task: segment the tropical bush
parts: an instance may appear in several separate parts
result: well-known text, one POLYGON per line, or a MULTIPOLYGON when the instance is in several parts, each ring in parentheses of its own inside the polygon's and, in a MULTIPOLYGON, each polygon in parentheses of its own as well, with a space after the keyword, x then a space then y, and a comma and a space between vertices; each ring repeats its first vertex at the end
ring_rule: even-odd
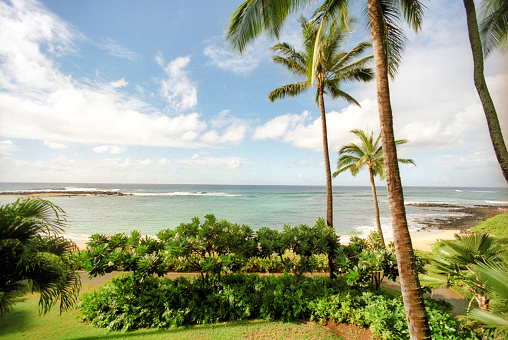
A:
POLYGON ((367 239, 352 236, 348 245, 339 247, 335 260, 337 275, 344 277, 350 286, 359 286, 363 287, 372 286, 378 290, 381 281, 385 275, 390 280, 395 281, 398 273, 395 249, 392 243, 385 248, 379 236, 376 232, 372 232, 367 239))
POLYGON ((159 328, 251 318, 261 318, 269 320, 282 320, 286 321, 301 318, 308 318, 310 314, 310 301, 340 291, 340 284, 328 278, 320 278, 312 279, 304 277, 295 285, 293 276, 285 275, 277 277, 239 274, 219 277, 212 277, 207 280, 179 278, 174 280, 149 277, 139 284, 130 274, 115 278, 105 284, 103 288, 83 295, 78 305, 82 320, 90 323, 94 326, 123 331, 146 327, 159 328), (139 294, 140 289, 144 294, 139 294))
POLYGON ((191 223, 183 223, 175 229, 166 229, 159 232, 156 239, 142 236, 135 230, 128 236, 122 233, 111 236, 100 234, 93 234, 87 244, 87 249, 74 256, 78 267, 84 268, 92 278, 116 270, 133 271, 139 279, 151 274, 161 276, 170 271, 200 272, 203 279, 207 279, 212 276, 242 272, 292 272, 297 282, 305 272, 324 271, 328 269, 329 261, 328 257, 335 254, 339 248, 338 238, 330 227, 326 226, 323 219, 319 219, 313 227, 302 225, 294 227, 285 225, 282 232, 264 227, 255 233, 249 226, 234 224, 224 220, 218 220, 211 214, 206 216, 203 223, 197 218, 193 218, 191 223))
POLYGON ((508 239, 508 213, 503 213, 505 214, 500 214, 490 218, 486 220, 471 228, 471 231, 476 232, 483 232, 488 233, 500 238, 508 239))
MULTIPOLYGON (((212 277, 208 280, 179 278, 174 280, 149 278, 138 284, 131 274, 115 278, 105 284, 102 289, 84 294, 78 305, 82 320, 98 327, 126 331, 144 327, 160 328, 252 318, 286 321, 311 318, 320 323, 332 321, 350 323, 362 327, 369 327, 376 338, 383 339, 409 339, 402 298, 364 289, 362 291, 345 286, 341 279, 331 279, 327 277, 302 277, 296 285, 292 275, 261 277, 257 275, 239 275, 212 277), (140 288, 144 294, 139 294, 140 288)), ((444 301, 426 299, 426 303, 433 339, 479 339, 464 320, 458 320, 449 314, 452 305, 444 301)))
MULTIPOLYGON (((373 335, 378 339, 409 339, 407 326, 402 298, 368 291, 349 290, 347 291, 317 299, 309 303, 312 311, 311 319, 320 322, 333 322, 354 324, 360 327, 369 327, 373 335)), ((443 300, 435 300, 428 298, 424 300, 429 318, 429 324, 432 334, 432 339, 481 339, 465 321, 459 321, 450 314, 452 308, 450 304, 443 300)))
POLYGON ((249 226, 234 224, 224 220, 217 220, 214 215, 210 214, 205 216, 205 220, 202 224, 198 218, 193 218, 191 223, 182 224, 174 230, 164 230, 158 233, 158 237, 165 245, 171 256, 184 259, 193 267, 200 270, 199 271, 204 279, 211 275, 216 275, 220 276, 221 272, 230 273, 239 271, 250 257, 254 256, 257 252, 255 235, 253 231, 249 226))
POLYGON ((95 234, 90 237, 90 241, 87 244, 87 249, 78 255, 82 267, 88 272, 90 277, 101 276, 105 274, 116 270, 131 271, 134 273, 134 277, 141 281, 148 276, 155 275, 162 276, 167 272, 165 262, 164 251, 164 244, 157 239, 151 238, 147 236, 143 237, 138 231, 134 230, 129 237, 123 233, 116 234, 110 237, 102 234, 95 234))
POLYGON ((70 308, 76 300, 81 285, 79 276, 75 271, 71 259, 71 250, 75 249, 74 243, 63 238, 60 234, 65 226, 65 213, 61 208, 46 200, 28 198, 30 199, 19 199, 13 203, 0 206, 0 316, 9 311, 22 295, 30 291, 40 293, 39 308, 41 313, 46 313, 60 300, 60 311, 70 308))

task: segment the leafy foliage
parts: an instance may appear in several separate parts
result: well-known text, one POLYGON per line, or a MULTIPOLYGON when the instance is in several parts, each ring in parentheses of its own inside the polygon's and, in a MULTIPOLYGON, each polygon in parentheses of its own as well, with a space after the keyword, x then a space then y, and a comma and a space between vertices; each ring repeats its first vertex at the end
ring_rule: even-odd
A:
POLYGON ((486 220, 471 228, 471 231, 476 232, 481 232, 488 233, 500 238, 508 239, 508 228, 505 226, 508 226, 508 213, 503 213, 505 214, 500 214, 490 218, 486 220))
MULTIPOLYGON (((348 290, 343 292, 315 300, 311 304, 312 314, 311 318, 318 321, 329 321, 350 323, 362 327, 369 327, 375 337, 379 339, 409 339, 409 337, 402 298, 365 291, 348 290)), ((426 309, 429 316, 429 324, 432 334, 432 339, 480 339, 467 324, 454 318, 450 313, 451 305, 443 300, 426 299, 426 309)))
MULTIPOLYGON (((385 339, 409 339, 403 305, 401 297, 395 297, 366 290, 361 291, 347 287, 340 280, 332 280, 326 277, 302 278, 297 286, 291 275, 261 277, 257 275, 228 275, 207 280, 179 278, 175 280, 150 278, 138 284, 130 274, 112 279, 102 289, 83 295, 78 305, 82 320, 88 322, 97 327, 126 331, 144 327, 161 328, 252 318, 287 321, 296 319, 311 318, 319 322, 333 321, 351 323, 361 327, 369 327, 376 338, 385 339), (144 293, 139 295, 140 288, 144 293)), ((479 339, 464 321, 459 321, 449 314, 451 307, 447 302, 427 299, 426 304, 430 319, 433 339, 479 339)))
POLYGON ((255 317, 271 320, 291 320, 297 318, 304 318, 310 316, 309 301, 336 292, 340 289, 338 283, 327 278, 308 279, 303 277, 298 286, 294 285, 293 276, 286 275, 279 277, 260 277, 256 275, 229 275, 208 280, 190 280, 182 277, 176 280, 149 278, 138 284, 131 274, 112 279, 102 289, 83 295, 78 306, 83 321, 91 322, 94 326, 123 331, 147 327, 157 328, 216 322, 226 320, 236 320, 255 317), (140 289, 144 294, 139 294, 140 289))
POLYGON ((393 243, 385 248, 379 236, 376 232, 372 232, 367 240, 356 237, 351 237, 349 244, 340 248, 335 259, 337 274, 345 279, 348 285, 362 287, 373 286, 377 289, 384 275, 390 280, 394 281, 398 274, 397 263, 393 243))
POLYGON ((65 310, 71 307, 76 300, 81 285, 79 276, 75 271, 71 263, 71 250, 75 249, 75 245, 59 235, 65 225, 65 215, 64 211, 49 201, 40 199, 19 199, 13 203, 0 206, 0 316, 9 311, 18 300, 20 296, 29 291, 40 293, 39 307, 41 313, 45 313, 60 300, 60 311, 65 310))
POLYGON ((133 271, 139 280, 149 275, 161 276, 170 271, 196 271, 201 273, 203 279, 207 279, 211 276, 217 276, 239 272, 293 272, 297 281, 306 272, 323 271, 327 269, 326 254, 335 254, 339 247, 338 238, 332 227, 326 226, 323 219, 319 219, 313 227, 303 225, 292 227, 285 225, 282 232, 264 227, 255 233, 249 226, 233 224, 225 220, 218 220, 211 214, 206 216, 202 224, 198 218, 193 218, 191 223, 183 223, 174 230, 166 229, 159 232, 156 239, 141 236, 138 231, 133 231, 130 237, 123 233, 110 236, 99 234, 92 235, 86 250, 75 256, 79 266, 85 268, 92 278, 116 270, 133 271))

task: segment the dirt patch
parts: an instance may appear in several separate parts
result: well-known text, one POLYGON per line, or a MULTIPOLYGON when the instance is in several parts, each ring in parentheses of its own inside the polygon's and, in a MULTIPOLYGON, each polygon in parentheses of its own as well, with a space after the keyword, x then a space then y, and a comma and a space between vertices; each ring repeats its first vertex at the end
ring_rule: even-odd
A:
POLYGON ((359 327, 355 325, 350 324, 329 322, 329 323, 320 325, 324 328, 339 335, 347 340, 372 340, 373 338, 371 333, 369 329, 359 327))

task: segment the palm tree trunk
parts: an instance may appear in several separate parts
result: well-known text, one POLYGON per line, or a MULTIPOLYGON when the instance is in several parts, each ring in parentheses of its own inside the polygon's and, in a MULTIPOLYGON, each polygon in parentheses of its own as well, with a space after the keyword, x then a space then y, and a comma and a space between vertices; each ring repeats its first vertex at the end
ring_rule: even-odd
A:
POLYGON ((380 222, 380 216, 378 203, 376 189, 374 180, 374 176, 372 168, 369 167, 370 178, 373 197, 375 209, 376 217, 376 221, 378 234, 379 234, 384 248, 386 246, 380 222))
POLYGON ((474 70, 474 82, 484 110, 486 117, 490 135, 496 156, 502 170, 504 178, 508 183, 508 151, 505 143, 495 107, 489 92, 484 75, 484 66, 482 46, 479 32, 474 0, 464 0, 464 4, 466 11, 469 39, 473 56, 474 70))
POLYGON ((328 226, 333 226, 333 211, 332 188, 332 180, 330 164, 327 133, 327 129, 324 103, 323 88, 319 86, 319 105, 321 113, 322 131, 322 139, 323 145, 324 157, 326 176, 327 200, 327 217, 326 221, 328 226))
POLYGON ((419 282, 411 240, 407 225, 402 187, 400 178, 393 127, 393 120, 390 101, 387 56, 385 51, 381 8, 379 0, 367 0, 371 36, 372 38, 375 64, 378 107, 381 129, 385 170, 390 211, 402 294, 409 331, 410 339, 430 339, 431 336, 421 288, 419 282))
MULTIPOLYGON (((333 227, 333 208, 331 170, 330 165, 328 144, 327 131, 326 119, 324 101, 323 91, 323 87, 320 86, 318 89, 319 93, 319 105, 321 113, 322 131, 322 139, 323 143, 324 157, 326 177, 327 199, 327 217, 326 222, 328 226, 333 227)), ((333 251, 330 251, 328 255, 329 273, 331 279, 335 278, 333 258, 333 251)))

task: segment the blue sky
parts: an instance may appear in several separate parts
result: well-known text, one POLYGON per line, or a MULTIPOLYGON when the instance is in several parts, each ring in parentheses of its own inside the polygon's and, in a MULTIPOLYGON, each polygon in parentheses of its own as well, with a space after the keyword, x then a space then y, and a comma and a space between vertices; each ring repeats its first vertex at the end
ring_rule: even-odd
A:
MULTIPOLYGON (((254 184, 324 185, 324 174, 319 111, 314 101, 314 92, 272 103, 266 101, 268 92, 295 79, 281 67, 273 63, 268 48, 278 42, 267 36, 260 37, 240 56, 229 49, 223 38, 228 18, 242 1, 88 1, 62 0, 50 1, 0 0, 0 177, 3 181, 43 182, 65 182, 254 184)), ((458 1, 428 2, 423 29, 418 36, 410 32, 403 63, 391 87, 396 136, 410 141, 399 148, 399 156, 414 159, 418 166, 400 165, 403 185, 444 186, 506 186, 492 150, 484 115, 472 82, 472 64, 462 3, 458 1)), ((325 99, 333 172, 339 147, 355 140, 350 129, 379 130, 374 82, 366 84, 349 84, 343 88, 360 102, 361 109, 339 100, 325 99)), ((507 91, 508 77, 507 54, 495 53, 486 61, 486 75, 506 137, 508 133, 507 91)), ((287 23, 280 39, 301 47, 300 28, 294 15, 287 23)), ((369 185, 367 173, 354 178, 345 173, 334 180, 334 185, 369 185)), ((359 25, 345 48, 369 38, 365 29, 359 25)))

